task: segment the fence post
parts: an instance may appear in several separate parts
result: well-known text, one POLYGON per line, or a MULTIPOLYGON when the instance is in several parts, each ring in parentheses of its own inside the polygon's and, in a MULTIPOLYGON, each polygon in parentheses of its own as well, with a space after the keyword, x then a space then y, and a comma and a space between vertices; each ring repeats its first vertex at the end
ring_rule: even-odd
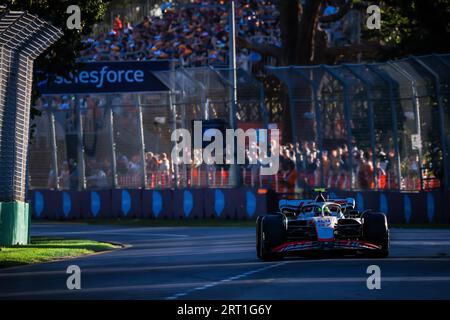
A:
POLYGON ((144 131, 143 124, 142 103, 141 98, 141 94, 138 94, 138 138, 141 149, 140 148, 141 168, 141 185, 142 189, 146 189, 147 179, 146 165, 145 146, 144 131))
POLYGON ((59 175, 57 155, 58 151, 56 139, 55 117, 53 108, 49 103, 49 108, 47 112, 49 122, 50 140, 52 153, 51 151, 51 159, 52 163, 51 163, 54 176, 55 176, 55 189, 58 190, 60 189, 59 182, 59 175))
POLYGON ((77 119, 76 123, 77 137, 78 144, 77 145, 77 154, 78 160, 77 168, 79 180, 78 183, 78 190, 82 190, 86 189, 85 165, 84 148, 83 137, 84 139, 83 128, 83 119, 81 113, 81 103, 77 98, 76 111, 76 115, 77 119))
MULTIPOLYGON (((172 90, 169 94, 169 98, 170 110, 172 114, 172 129, 174 132, 177 128, 176 118, 177 116, 176 105, 173 100, 173 94, 172 90)), ((177 163, 174 163, 174 159, 171 159, 172 168, 175 170, 173 170, 174 176, 174 187, 178 189, 178 172, 179 172, 177 163)))
POLYGON ((109 128, 109 138, 111 149, 111 158, 112 180, 112 187, 115 188, 118 186, 117 168, 116 149, 114 134, 114 117, 113 110, 111 104, 111 100, 108 94, 107 97, 107 115, 108 117, 107 124, 109 128))

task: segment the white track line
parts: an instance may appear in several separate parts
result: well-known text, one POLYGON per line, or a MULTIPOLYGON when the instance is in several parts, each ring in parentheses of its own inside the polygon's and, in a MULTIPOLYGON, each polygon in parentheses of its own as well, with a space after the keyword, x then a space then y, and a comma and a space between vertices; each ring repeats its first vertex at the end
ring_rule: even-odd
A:
POLYGON ((253 274, 261 272, 270 269, 286 264, 288 262, 284 261, 286 262, 275 263, 277 264, 271 264, 267 266, 257 269, 256 269, 236 275, 219 281, 215 281, 205 285, 193 288, 183 292, 177 293, 171 296, 164 298, 167 300, 175 300, 181 297, 183 297, 193 292, 203 290, 217 286, 221 284, 226 283, 243 278, 244 278, 253 274))

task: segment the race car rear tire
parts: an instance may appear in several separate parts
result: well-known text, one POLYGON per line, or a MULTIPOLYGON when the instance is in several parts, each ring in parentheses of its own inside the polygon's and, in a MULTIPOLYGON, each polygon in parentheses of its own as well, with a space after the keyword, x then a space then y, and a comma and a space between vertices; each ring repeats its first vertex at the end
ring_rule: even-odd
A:
POLYGON ((285 242, 286 232, 285 217, 282 215, 269 215, 261 218, 259 255, 258 256, 263 260, 278 260, 283 258, 283 254, 278 252, 273 252, 273 249, 278 246, 285 242))
POLYGON ((381 249, 369 253, 369 256, 378 258, 387 257, 389 254, 389 232, 388 228, 386 215, 382 213, 378 212, 366 212, 363 216, 363 239, 368 242, 376 245, 381 246, 381 249))

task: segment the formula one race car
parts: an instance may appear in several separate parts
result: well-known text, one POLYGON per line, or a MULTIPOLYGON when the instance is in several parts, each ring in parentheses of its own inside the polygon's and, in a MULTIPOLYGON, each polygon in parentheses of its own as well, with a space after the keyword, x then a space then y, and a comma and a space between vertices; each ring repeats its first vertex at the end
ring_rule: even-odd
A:
POLYGON ((316 189, 317 197, 313 200, 288 200, 284 199, 279 201, 279 212, 258 217, 257 221, 256 242, 257 256, 263 260, 271 260, 280 259, 287 255, 298 255, 328 251, 348 253, 364 253, 372 257, 387 257, 389 253, 389 232, 386 214, 369 210, 361 212, 355 209, 355 202, 354 198, 338 199, 326 199, 324 195, 325 189, 316 189))

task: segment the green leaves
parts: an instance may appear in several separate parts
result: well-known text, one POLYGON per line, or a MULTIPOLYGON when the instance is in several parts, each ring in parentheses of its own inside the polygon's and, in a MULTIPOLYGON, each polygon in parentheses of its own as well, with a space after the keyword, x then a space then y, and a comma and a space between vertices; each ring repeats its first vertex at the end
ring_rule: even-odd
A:
POLYGON ((35 84, 43 78, 46 74, 53 75, 67 75, 75 70, 77 66, 76 59, 79 51, 83 48, 82 37, 91 33, 93 25, 102 21, 108 5, 109 0, 83 0, 76 3, 81 8, 81 30, 69 30, 66 25, 66 21, 69 16, 66 12, 68 6, 74 4, 72 0, 7 0, 6 4, 9 9, 16 10, 27 11, 38 16, 42 19, 47 21, 64 32, 64 36, 57 42, 36 59, 34 67, 37 70, 42 71, 42 74, 34 76, 33 97, 33 101, 38 95, 35 84))
POLYGON ((365 30, 364 35, 367 39, 375 37, 392 48, 385 58, 415 54, 442 53, 450 51, 450 43, 448 40, 450 37, 450 0, 435 0, 431 1, 415 0, 384 0, 379 3, 381 10, 382 27, 379 32, 365 30))

